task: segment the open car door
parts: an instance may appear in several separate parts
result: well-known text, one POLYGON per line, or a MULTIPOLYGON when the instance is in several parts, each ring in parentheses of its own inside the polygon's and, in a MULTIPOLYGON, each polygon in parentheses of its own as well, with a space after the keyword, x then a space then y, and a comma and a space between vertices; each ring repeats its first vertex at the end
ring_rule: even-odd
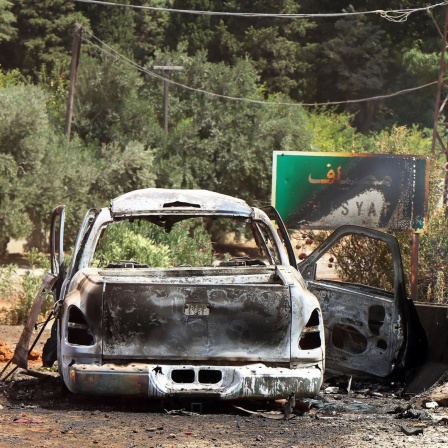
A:
POLYGON ((325 325, 326 349, 326 367, 329 371, 386 377, 406 367, 416 366, 424 362, 427 350, 425 334, 417 315, 413 302, 407 298, 401 255, 397 240, 391 235, 374 230, 355 226, 342 226, 332 233, 306 260, 299 264, 299 270, 302 274, 310 291, 314 293, 320 301, 325 325), (335 253, 345 253, 344 258, 336 259, 335 253))
MULTIPOLYGON (((64 275, 64 264, 63 243, 62 245, 65 217, 65 206, 60 204, 53 212, 51 220, 50 247, 51 245, 51 272, 46 273, 39 290, 35 298, 31 307, 30 312, 18 342, 12 359, 12 363, 28 371, 28 354, 34 345, 30 347, 32 335, 41 311, 42 306, 46 297, 53 291, 57 292, 60 288, 61 283, 64 275)), ((34 343, 36 343, 43 330, 42 328, 34 343)))

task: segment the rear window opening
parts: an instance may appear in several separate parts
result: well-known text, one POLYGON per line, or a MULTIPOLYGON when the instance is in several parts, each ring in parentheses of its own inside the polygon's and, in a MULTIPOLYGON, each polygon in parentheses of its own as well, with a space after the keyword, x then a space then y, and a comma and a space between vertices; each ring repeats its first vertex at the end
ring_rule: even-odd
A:
MULTIPOLYGON (((281 263, 279 250, 271 229, 263 222, 244 217, 222 216, 217 217, 178 215, 172 214, 149 216, 139 218, 121 219, 108 224, 103 228, 97 244, 92 266, 118 269, 129 268, 213 267, 263 266, 281 263)), ((164 204, 170 207, 185 207, 185 203, 164 204)))

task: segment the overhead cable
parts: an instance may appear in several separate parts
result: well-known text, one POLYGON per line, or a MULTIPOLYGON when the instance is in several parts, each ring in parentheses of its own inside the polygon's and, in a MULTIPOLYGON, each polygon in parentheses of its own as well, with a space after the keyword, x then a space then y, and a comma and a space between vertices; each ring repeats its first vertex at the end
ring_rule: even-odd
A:
POLYGON ((437 7, 441 6, 448 5, 448 0, 436 4, 418 8, 414 8, 391 10, 377 10, 358 12, 324 13, 298 14, 262 13, 253 12, 249 13, 239 12, 230 12, 216 11, 198 10, 178 9, 129 4, 116 2, 111 2, 99 0, 72 0, 76 2, 109 6, 115 6, 154 11, 187 14, 213 16, 229 16, 255 18, 285 18, 289 19, 318 18, 337 18, 351 16, 374 14, 379 16, 389 21, 396 22, 403 22, 407 20, 409 16, 413 13, 424 11, 428 12, 437 7))
POLYGON ((385 99, 405 94, 426 88, 433 85, 437 84, 437 81, 387 94, 366 98, 341 101, 333 101, 318 103, 297 103, 269 101, 258 100, 247 98, 230 96, 219 94, 202 89, 195 88, 172 80, 163 76, 146 69, 120 53, 104 42, 92 34, 87 32, 91 37, 101 44, 100 46, 83 36, 82 40, 91 46, 112 57, 123 62, 128 65, 133 67, 149 76, 166 82, 184 89, 209 96, 229 100, 264 105, 296 107, 309 107, 332 106, 348 104, 360 103, 385 99))

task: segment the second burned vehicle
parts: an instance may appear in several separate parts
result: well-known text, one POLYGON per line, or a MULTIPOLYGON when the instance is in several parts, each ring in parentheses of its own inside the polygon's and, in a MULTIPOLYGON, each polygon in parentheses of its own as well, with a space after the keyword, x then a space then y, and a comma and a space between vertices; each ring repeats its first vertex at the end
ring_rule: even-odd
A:
MULTIPOLYGON (((70 265, 65 267, 63 241, 65 209, 62 205, 55 210, 52 221, 52 270, 57 279, 55 288, 58 310, 54 351, 46 344, 44 358, 49 365, 57 358, 60 372, 67 387, 75 393, 146 396, 151 398, 178 397, 229 399, 311 397, 318 393, 323 379, 325 355, 325 335, 329 348, 329 366, 336 371, 364 373, 384 378, 410 364, 415 331, 411 303, 405 297, 399 252, 393 254, 398 271, 393 276, 392 290, 383 294, 380 290, 344 282, 337 284, 316 277, 318 258, 337 240, 338 232, 298 268, 289 237, 275 209, 260 210, 239 199, 202 190, 143 189, 125 194, 111 201, 110 207, 89 210, 80 228, 70 265), (229 242, 239 241, 240 255, 228 257, 229 242)), ((344 228, 342 234, 366 232, 358 228, 344 228)), ((382 239, 384 234, 367 232, 367 236, 382 239)), ((394 239, 384 236, 394 249, 394 239)))

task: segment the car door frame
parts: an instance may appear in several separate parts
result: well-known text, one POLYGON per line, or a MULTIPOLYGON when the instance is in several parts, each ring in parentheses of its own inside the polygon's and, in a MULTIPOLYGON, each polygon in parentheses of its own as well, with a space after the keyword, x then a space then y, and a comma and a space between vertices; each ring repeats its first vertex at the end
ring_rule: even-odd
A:
MULTIPOLYGON (((395 237, 389 234, 372 229, 356 226, 346 225, 338 228, 303 261, 297 266, 310 290, 322 288, 316 295, 321 303, 322 310, 326 310, 324 317, 326 328, 327 368, 334 371, 356 373, 384 377, 405 366, 409 347, 409 330, 413 303, 407 298, 404 272, 399 244, 395 237), (372 355, 372 346, 368 347, 364 353, 348 353, 339 347, 335 347, 332 341, 333 329, 338 320, 335 309, 345 300, 361 295, 355 285, 347 282, 327 282, 315 279, 316 275, 317 261, 325 254, 342 238, 349 235, 358 235, 382 241, 387 244, 392 254, 394 273, 394 281, 392 303, 388 310, 390 314, 387 318, 390 328, 382 329, 381 337, 389 336, 388 340, 382 342, 383 346, 387 344, 386 349, 377 353, 390 366, 381 368, 374 365, 374 360, 364 359, 365 363, 357 362, 364 357, 368 358, 366 351, 372 355)), ((385 299, 391 294, 382 294, 378 288, 378 294, 372 292, 369 298, 363 291, 363 300, 373 304, 380 303, 383 295, 385 299)), ((357 322, 354 312, 360 312, 354 307, 349 308, 350 302, 346 302, 344 309, 345 321, 353 309, 353 322, 357 322)), ((371 336, 368 323, 362 328, 356 329, 367 337, 371 336)), ((367 340, 367 344, 373 344, 373 340, 367 340)))

